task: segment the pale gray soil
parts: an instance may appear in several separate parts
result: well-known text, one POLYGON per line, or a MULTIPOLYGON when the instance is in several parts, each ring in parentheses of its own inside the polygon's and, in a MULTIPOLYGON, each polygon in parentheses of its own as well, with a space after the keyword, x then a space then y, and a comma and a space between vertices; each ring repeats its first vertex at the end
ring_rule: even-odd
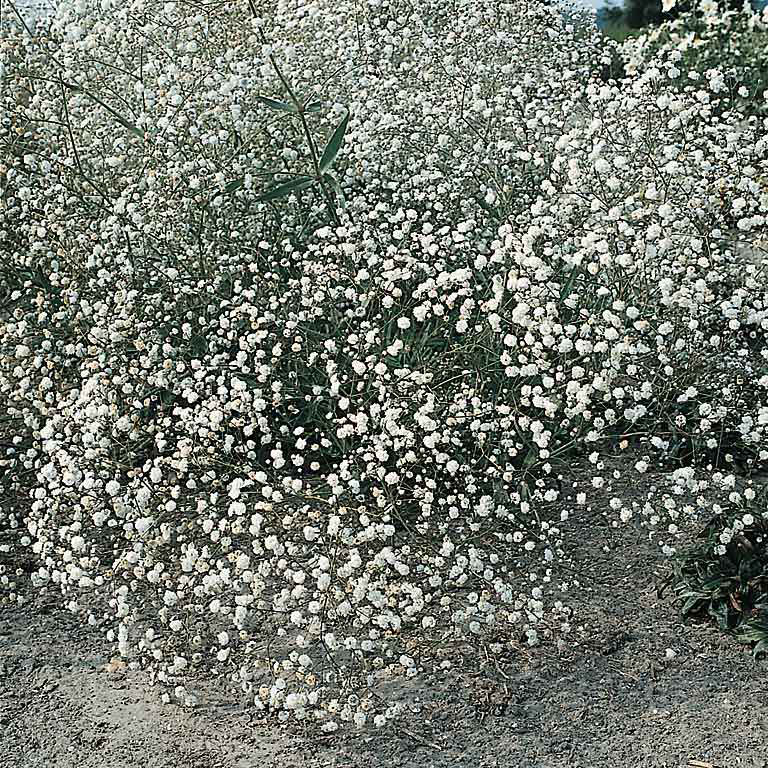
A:
POLYGON ((746 650, 707 626, 684 626, 667 598, 658 599, 654 578, 665 565, 643 533, 628 528, 610 533, 611 551, 605 555, 606 529, 581 522, 581 549, 575 562, 594 591, 584 590, 578 602, 581 620, 586 629, 561 656, 552 646, 521 653, 501 673, 486 664, 481 671, 401 685, 396 693, 411 704, 412 715, 392 728, 321 736, 260 721, 209 682, 196 681, 202 704, 192 711, 163 705, 140 671, 128 673, 110 664, 111 649, 98 635, 40 598, 21 608, 0 608, 0 766, 18 768, 162 768, 188 765, 194 768, 280 768, 376 766, 419 768, 544 768, 622 766, 654 768, 709 764, 723 768, 768 768, 768 661, 754 661, 746 650), (675 650, 675 659, 665 660, 666 648, 675 650))

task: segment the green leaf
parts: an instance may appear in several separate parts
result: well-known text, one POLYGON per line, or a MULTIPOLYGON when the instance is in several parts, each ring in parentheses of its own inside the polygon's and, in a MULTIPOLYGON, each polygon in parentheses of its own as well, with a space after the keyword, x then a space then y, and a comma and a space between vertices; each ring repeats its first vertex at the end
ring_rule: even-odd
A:
POLYGON ((760 641, 762 642, 766 640, 767 634, 765 631, 757 627, 753 627, 747 626, 747 628, 741 630, 738 634, 739 641, 743 643, 748 643, 760 641))
POLYGON ((241 188, 244 184, 244 178, 239 178, 227 183, 224 189, 224 193, 231 193, 241 188))
POLYGON ((293 113, 297 112, 296 106, 291 103, 279 101, 265 96, 257 96, 256 100, 273 110, 278 111, 283 111, 293 113))
POLYGON ((526 455, 523 463, 523 467, 527 469, 536 463, 538 459, 538 453, 534 447, 531 447, 526 455))
POLYGON ((278 199, 288 195, 293 192, 310 187, 314 182, 314 178, 307 176, 300 176, 289 181, 275 186, 258 197, 257 200, 262 201, 268 201, 278 199))
POLYGON ((337 179, 329 174, 325 174, 323 177, 324 180, 330 184, 334 191, 339 201, 340 206, 342 209, 346 208, 346 199, 344 195, 343 191, 337 179))
POLYGON ((561 291, 560 300, 563 301, 568 298, 572 290, 575 280, 579 273, 579 269, 574 267, 571 271, 567 280, 561 291))
POLYGON ((200 335, 194 335, 190 338, 189 347, 191 351, 196 357, 200 357, 207 353, 208 349, 208 345, 206 339, 200 335))
POLYGON ((122 126, 142 139, 144 138, 144 134, 136 125, 129 121, 121 115, 114 109, 97 97, 77 85, 69 83, 63 83, 64 86, 76 93, 81 93, 107 110, 122 126))
POLYGON ((688 598, 682 607, 681 612, 683 616, 687 616, 691 611, 697 608, 701 601, 701 596, 695 595, 688 598))
POLYGON ((258 376, 254 374, 249 374, 239 373, 238 378, 243 380, 246 384, 249 389, 257 389, 260 384, 258 376))
POLYGON ((709 615, 714 619, 721 630, 727 631, 729 628, 729 617, 727 605, 723 602, 719 602, 717 603, 712 603, 709 608, 709 615))
POLYGON ((303 108, 303 112, 318 113, 322 110, 323 102, 321 101, 317 101, 306 104, 303 108))
POLYGON ((348 124, 350 115, 348 110, 346 115, 334 131, 321 157, 319 164, 319 171, 324 174, 333 163, 341 147, 348 124))

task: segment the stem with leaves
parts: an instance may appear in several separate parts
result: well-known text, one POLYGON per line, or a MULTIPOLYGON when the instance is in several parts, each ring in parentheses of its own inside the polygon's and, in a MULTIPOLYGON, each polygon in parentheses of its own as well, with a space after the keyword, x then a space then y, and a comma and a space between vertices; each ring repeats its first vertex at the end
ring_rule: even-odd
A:
MULTIPOLYGON (((328 187, 329 182, 332 186, 342 201, 340 185, 326 173, 338 153, 349 118, 349 112, 333 134, 322 156, 318 156, 317 147, 306 118, 307 112, 319 111, 319 104, 310 104, 299 99, 271 53, 267 55, 270 63, 290 98, 291 108, 287 110, 298 115, 309 148, 313 169, 313 182, 318 183, 328 205, 328 209, 336 226, 340 223, 333 196, 328 187)), ((264 199, 272 199, 306 187, 312 184, 305 177, 277 186, 265 194, 264 199)), ((284 109, 288 105, 261 96, 259 100, 274 109, 284 109)), ((258 32, 263 44, 269 44, 264 31, 259 27, 258 32)), ((258 18, 253 2, 249 0, 249 6, 253 18, 258 18)))

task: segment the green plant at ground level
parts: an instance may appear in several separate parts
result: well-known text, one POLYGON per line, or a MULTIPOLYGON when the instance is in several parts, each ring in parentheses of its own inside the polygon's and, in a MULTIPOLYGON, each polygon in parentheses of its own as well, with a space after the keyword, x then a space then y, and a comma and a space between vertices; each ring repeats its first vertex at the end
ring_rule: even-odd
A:
POLYGON ((768 654, 768 510, 768 491, 762 490, 745 503, 723 506, 715 517, 711 519, 699 534, 700 542, 675 558, 669 578, 683 617, 712 619, 721 630, 732 635, 741 642, 753 644, 755 655, 768 654))
POLYGON ((601 29, 606 36, 619 43, 623 42, 629 38, 638 37, 642 32, 627 25, 620 21, 613 21, 604 25, 601 29))
MULTIPOLYGON (((622 16, 626 24, 631 28, 635 29, 648 26, 658 25, 666 21, 677 20, 680 16, 690 12, 699 4, 694 0, 677 0, 674 7, 668 11, 664 12, 662 0, 624 0, 624 6, 622 16)), ((745 0, 719 0, 717 4, 718 13, 724 10, 733 10, 738 11, 743 9, 745 0)), ((746 0, 748 5, 753 6, 750 0, 746 0)))

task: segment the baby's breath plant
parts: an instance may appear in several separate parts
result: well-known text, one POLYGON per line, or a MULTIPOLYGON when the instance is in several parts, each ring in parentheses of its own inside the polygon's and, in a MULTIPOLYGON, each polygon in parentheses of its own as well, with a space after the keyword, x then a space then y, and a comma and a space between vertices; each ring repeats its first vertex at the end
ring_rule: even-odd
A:
POLYGON ((570 631, 563 523, 585 505, 562 492, 574 454, 589 453, 595 490, 604 483, 598 450, 624 436, 645 440, 649 457, 693 465, 738 464, 750 472, 766 461, 768 296, 761 263, 739 263, 740 243, 754 247, 765 228, 765 128, 718 109, 719 83, 713 76, 692 94, 669 88, 661 63, 619 84, 602 76, 610 59, 596 30, 574 29, 555 7, 531 0, 512 3, 291 0, 196 6, 182 2, 62 2, 48 32, 3 32, 4 49, 0 245, 7 288, 0 301, 0 405, 11 441, 3 445, 1 526, 14 547, 27 547, 36 560, 34 584, 60 594, 70 609, 104 630, 133 665, 144 665, 179 701, 191 701, 182 681, 192 667, 228 677, 258 707, 284 718, 314 718, 330 731, 342 722, 384 724, 396 709, 376 710, 372 693, 385 678, 452 667, 463 649, 547 641, 570 631))
POLYGON ((748 4, 737 10, 727 8, 713 0, 699 0, 675 18, 625 41, 621 48, 626 70, 630 72, 642 71, 650 59, 664 57, 669 63, 667 72, 675 86, 682 90, 696 90, 701 76, 715 76, 721 83, 722 109, 737 109, 741 114, 765 116, 765 92, 768 87, 768 71, 766 64, 768 49, 768 8, 758 12, 748 4))

